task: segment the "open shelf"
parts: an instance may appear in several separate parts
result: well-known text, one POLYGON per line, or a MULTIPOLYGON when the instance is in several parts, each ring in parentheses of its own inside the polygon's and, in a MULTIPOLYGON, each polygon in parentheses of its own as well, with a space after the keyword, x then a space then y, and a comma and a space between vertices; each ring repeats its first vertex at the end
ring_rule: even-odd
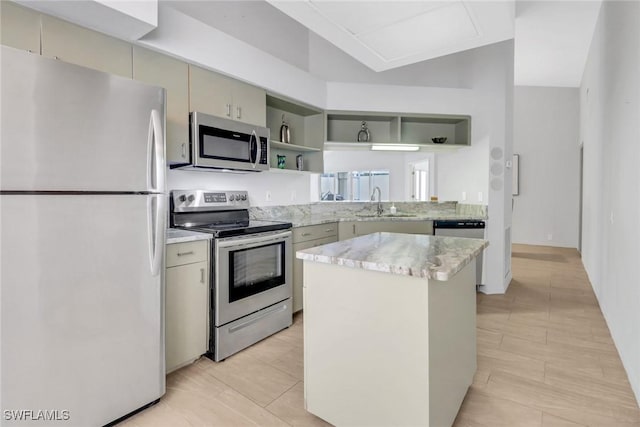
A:
POLYGON ((471 145, 471 117, 458 115, 424 114, 409 114, 393 113, 332 111, 326 113, 326 134, 325 149, 329 150, 344 149, 350 150, 359 149, 370 149, 371 143, 395 144, 394 143, 419 145, 421 151, 440 151, 465 147, 471 145), (366 121, 371 136, 368 142, 355 142, 363 121, 366 121), (435 137, 446 137, 448 141, 443 144, 435 144, 430 140, 435 137))
POLYGON ((286 155, 285 169, 271 168, 278 171, 287 170, 298 172, 295 163, 297 155, 303 154, 304 169, 311 172, 323 172, 324 120, 324 114, 322 110, 277 95, 267 94, 266 122, 271 131, 271 135, 274 139, 270 140, 271 154, 271 166, 277 165, 277 155, 286 155), (291 143, 281 143, 280 138, 280 130, 283 117, 289 128, 291 143))
POLYGON ((279 142, 281 141, 271 140, 270 144, 272 148, 274 147, 283 150, 302 152, 318 152, 322 150, 320 148, 304 146, 295 144, 285 143, 279 142))

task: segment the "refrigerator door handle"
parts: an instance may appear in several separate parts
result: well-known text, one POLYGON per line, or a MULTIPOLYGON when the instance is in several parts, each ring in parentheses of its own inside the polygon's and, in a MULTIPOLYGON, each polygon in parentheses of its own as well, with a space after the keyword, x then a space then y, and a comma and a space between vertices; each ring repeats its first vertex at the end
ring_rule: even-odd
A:
POLYGON ((165 164, 164 153, 165 149, 164 136, 160 112, 154 108, 151 112, 150 119, 148 137, 148 148, 147 171, 148 187, 150 192, 161 193, 165 192, 165 164))
POLYGON ((160 272, 162 266, 163 256, 165 223, 164 225, 165 199, 164 195, 158 194, 148 195, 147 213, 148 211, 148 234, 149 252, 150 268, 152 276, 157 276, 160 272))

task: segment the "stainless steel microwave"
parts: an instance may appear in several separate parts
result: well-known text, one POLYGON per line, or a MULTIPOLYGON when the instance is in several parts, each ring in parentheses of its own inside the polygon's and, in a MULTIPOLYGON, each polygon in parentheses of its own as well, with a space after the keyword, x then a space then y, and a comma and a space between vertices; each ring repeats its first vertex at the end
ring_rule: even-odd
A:
POLYGON ((270 150, 269 145, 270 129, 243 123, 198 112, 191 112, 190 117, 190 165, 179 165, 178 167, 225 169, 232 170, 253 171, 257 172, 269 169, 270 150))

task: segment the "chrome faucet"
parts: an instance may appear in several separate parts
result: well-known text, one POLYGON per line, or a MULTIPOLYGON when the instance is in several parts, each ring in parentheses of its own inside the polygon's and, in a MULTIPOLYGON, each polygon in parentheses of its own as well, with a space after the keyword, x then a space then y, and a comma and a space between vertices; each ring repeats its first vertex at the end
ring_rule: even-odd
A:
POLYGON ((377 215, 382 215, 383 211, 381 200, 381 190, 379 186, 376 186, 373 191, 371 197, 371 201, 375 201, 375 194, 377 189, 378 194, 377 207, 376 211, 377 215))

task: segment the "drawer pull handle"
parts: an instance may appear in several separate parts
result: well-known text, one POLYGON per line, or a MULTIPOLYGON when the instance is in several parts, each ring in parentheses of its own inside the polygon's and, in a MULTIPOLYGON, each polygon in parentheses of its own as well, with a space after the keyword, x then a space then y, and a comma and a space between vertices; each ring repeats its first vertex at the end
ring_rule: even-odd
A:
POLYGON ((194 254, 194 251, 190 251, 186 252, 181 252, 183 253, 179 252, 178 251, 177 256, 181 256, 192 255, 194 254))
POLYGON ((226 114, 229 118, 231 115, 231 104, 226 104, 226 114))
POLYGON ((186 159, 186 143, 182 143, 182 158, 185 159, 186 159))
POLYGON ((200 270, 201 274, 201 278, 200 282, 204 284, 205 282, 205 272, 204 268, 201 268, 200 270))
POLYGON ((326 229, 325 232, 333 232, 334 230, 330 228, 328 229, 326 229))
POLYGON ((310 236, 313 234, 308 232, 306 233, 302 233, 301 236, 305 237, 310 236))

